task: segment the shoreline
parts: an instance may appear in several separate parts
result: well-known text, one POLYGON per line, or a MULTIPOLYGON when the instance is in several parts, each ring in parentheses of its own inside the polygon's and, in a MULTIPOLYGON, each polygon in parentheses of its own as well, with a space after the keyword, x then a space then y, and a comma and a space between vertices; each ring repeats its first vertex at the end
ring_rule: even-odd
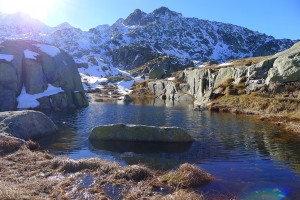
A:
POLYGON ((213 101, 209 102, 207 109, 212 112, 226 112, 236 114, 241 114, 252 115, 256 116, 259 120, 263 121, 267 121, 283 129, 283 130, 290 131, 297 134, 300 134, 300 119, 299 100, 294 98, 293 101, 287 102, 281 99, 271 98, 267 98, 258 96, 246 95, 236 96, 230 95, 232 96, 225 96, 213 101), (286 108, 279 111, 278 112, 277 108, 286 108))

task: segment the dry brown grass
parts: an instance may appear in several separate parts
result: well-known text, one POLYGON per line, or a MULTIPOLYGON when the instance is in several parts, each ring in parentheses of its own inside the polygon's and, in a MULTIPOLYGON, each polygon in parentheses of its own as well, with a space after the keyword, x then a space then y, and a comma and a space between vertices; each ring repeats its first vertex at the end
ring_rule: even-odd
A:
POLYGON ((115 174, 115 178, 120 179, 133 180, 137 182, 153 177, 153 175, 150 169, 144 166, 136 165, 130 165, 132 166, 128 166, 120 170, 115 174))
POLYGON ((273 114, 282 115, 287 117, 294 116, 300 116, 300 99, 296 99, 284 98, 274 96, 269 98, 270 97, 262 97, 256 94, 251 95, 229 96, 225 96, 218 100, 219 104, 229 107, 232 107, 239 110, 246 111, 251 111, 264 114, 273 114))
POLYGON ((191 200, 203 200, 205 199, 203 195, 198 194, 194 192, 183 190, 178 190, 173 193, 168 195, 161 198, 163 200, 188 200, 186 199, 191 200))
POLYGON ((152 81, 153 80, 148 80, 140 82, 135 82, 131 89, 134 91, 131 94, 131 96, 140 96, 149 97, 153 97, 154 95, 148 87, 148 83, 152 81))
POLYGON ((220 87, 224 88, 228 87, 232 85, 235 79, 233 78, 229 78, 227 79, 223 82, 217 85, 215 88, 219 88, 220 87))
POLYGON ((28 141, 26 141, 26 145, 29 150, 36 150, 40 148, 39 144, 37 142, 30 140, 28 141))
MULTIPOLYGON (((74 160, 63 157, 55 157, 45 152, 31 151, 25 145, 20 147, 16 152, 0 155, 0 199, 86 199, 111 199, 106 193, 105 186, 106 184, 125 186, 121 193, 122 199, 180 199, 184 197, 191 197, 188 199, 202 199, 202 196, 190 191, 180 191, 172 193, 171 190, 167 195, 156 190, 158 184, 160 189, 170 187, 164 182, 160 182, 161 172, 154 171, 144 166, 137 165, 122 167, 118 164, 102 160, 97 158, 74 160), (86 175, 91 176, 94 180, 87 186, 83 186, 82 181, 86 175)), ((204 171, 187 164, 182 166, 175 172, 183 177, 183 182, 179 184, 188 187, 197 185, 195 177, 204 171), (187 174, 188 179, 194 178, 188 183, 185 182, 185 175, 179 174, 187 174)), ((197 181, 204 181, 199 176, 197 181)), ((173 178, 170 183, 174 182, 173 178)))
POLYGON ((23 145, 21 141, 13 138, 14 137, 4 136, 0 136, 0 155, 3 154, 10 153, 16 151, 21 148, 22 144, 23 145))
POLYGON ((229 112, 239 114, 257 114, 268 120, 273 123, 279 125, 284 129, 298 133, 300 133, 300 98, 291 98, 285 97, 281 94, 271 94, 273 95, 257 92, 255 92, 250 95, 227 95, 215 100, 216 102, 207 107, 210 111, 225 112, 229 112))
POLYGON ((229 62, 234 66, 232 67, 248 66, 250 66, 256 64, 260 62, 268 59, 272 57, 270 56, 264 56, 260 57, 254 57, 239 59, 234 60, 230 61, 227 62, 229 62))
POLYGON ((231 64, 227 66, 212 65, 206 66, 205 65, 204 69, 219 69, 229 67, 235 67, 250 66, 258 63, 271 58, 271 56, 264 56, 260 57, 252 57, 239 59, 226 61, 231 64))
POLYGON ((181 188, 185 189, 186 188, 193 188, 202 186, 212 181, 213 180, 213 176, 212 175, 197 167, 193 165, 189 164, 182 164, 175 172, 171 172, 162 176, 164 182, 165 180, 171 187, 176 189, 181 188))
POLYGON ((71 173, 72 173, 84 170, 99 170, 105 173, 109 173, 113 171, 120 169, 120 165, 116 163, 110 162, 105 161, 97 158, 83 159, 79 160, 75 160, 67 158, 63 158, 59 157, 52 160, 51 164, 54 169, 58 169, 60 171, 71 173))

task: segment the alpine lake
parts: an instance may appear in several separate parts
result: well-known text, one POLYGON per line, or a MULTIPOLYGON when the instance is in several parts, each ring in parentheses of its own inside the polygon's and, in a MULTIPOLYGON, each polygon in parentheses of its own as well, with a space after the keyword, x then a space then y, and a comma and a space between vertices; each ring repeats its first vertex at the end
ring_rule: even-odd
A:
POLYGON ((259 120, 257 116, 240 115, 225 113, 217 113, 206 111, 201 112, 193 110, 193 105, 179 105, 169 102, 156 102, 154 100, 137 104, 110 103, 98 102, 90 103, 89 107, 78 110, 56 113, 47 113, 60 129, 59 134, 43 139, 39 141, 42 147, 51 153, 60 156, 65 156, 75 159, 95 157, 120 163, 121 165, 142 164, 154 169, 163 170, 169 170, 176 169, 180 164, 189 163, 196 165, 212 174, 216 179, 207 185, 198 189, 198 192, 208 195, 219 195, 232 196, 241 199, 300 199, 300 136, 290 133, 271 123, 259 120), (171 144, 120 142, 89 142, 88 137, 93 127, 115 123, 138 124, 157 126, 178 126, 187 131, 196 141, 192 143, 171 144))

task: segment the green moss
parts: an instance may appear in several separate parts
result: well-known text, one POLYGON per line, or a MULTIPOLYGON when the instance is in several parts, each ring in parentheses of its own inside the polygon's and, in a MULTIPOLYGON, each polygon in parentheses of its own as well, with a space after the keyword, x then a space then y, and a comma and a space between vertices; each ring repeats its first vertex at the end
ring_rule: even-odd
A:
POLYGON ((116 140, 123 141, 139 141, 168 142, 192 142, 193 138, 183 130, 179 128, 175 127, 162 128, 158 127, 144 126, 143 125, 129 126, 122 124, 115 124, 117 125, 112 125, 95 127, 92 131, 91 136, 90 134, 89 139, 105 140, 118 141, 116 140))

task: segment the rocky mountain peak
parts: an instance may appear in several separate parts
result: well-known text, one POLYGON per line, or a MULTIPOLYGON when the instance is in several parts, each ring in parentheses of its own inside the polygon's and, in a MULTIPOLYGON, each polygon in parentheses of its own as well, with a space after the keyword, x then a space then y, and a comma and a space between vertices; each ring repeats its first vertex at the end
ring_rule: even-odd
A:
POLYGON ((68 29, 75 28, 67 22, 64 22, 60 24, 53 28, 56 30, 68 29))
POLYGON ((178 16, 182 16, 182 14, 172 11, 168 8, 166 7, 161 7, 159 8, 154 10, 152 13, 157 16, 169 16, 173 17, 178 16))
POLYGON ((18 13, 10 14, 0 13, 0 25, 4 25, 17 26, 27 25, 32 24, 30 25, 47 26, 38 20, 33 18, 29 15, 25 13, 20 12, 16 12, 18 13))
POLYGON ((124 22, 125 25, 138 25, 140 24, 140 20, 147 14, 143 12, 139 9, 137 9, 127 17, 124 22))

